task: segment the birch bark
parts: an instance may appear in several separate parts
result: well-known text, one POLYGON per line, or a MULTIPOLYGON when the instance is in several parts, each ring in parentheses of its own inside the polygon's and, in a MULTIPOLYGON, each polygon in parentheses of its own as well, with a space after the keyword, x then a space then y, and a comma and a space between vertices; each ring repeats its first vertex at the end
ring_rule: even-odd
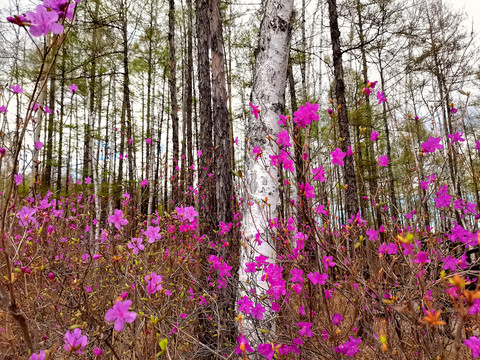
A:
MULTIPOLYGON (((270 156, 278 152, 275 144, 267 140, 267 134, 274 138, 281 129, 278 124, 279 116, 284 107, 284 98, 287 70, 289 47, 289 36, 288 31, 293 5, 293 0, 267 0, 265 3, 264 16, 261 24, 259 44, 256 53, 256 60, 252 93, 252 103, 261 109, 259 120, 250 114, 246 133, 248 150, 245 160, 245 186, 247 193, 244 201, 243 230, 246 241, 246 248, 242 248, 239 273, 240 287, 240 297, 249 293, 250 288, 255 290, 257 298, 261 298, 268 289, 268 284, 262 280, 263 272, 245 273, 245 263, 254 262, 254 258, 260 255, 268 257, 270 262, 275 262, 276 256, 276 246, 269 231, 268 218, 274 218, 278 216, 280 201, 279 191, 280 185, 278 168, 270 166, 270 156), (262 147, 262 154, 256 161, 252 155, 252 151, 255 146, 262 147), (256 236, 261 240, 261 245, 256 240, 256 236)), ((243 319, 243 333, 254 347, 264 340, 265 334, 257 330, 260 328, 269 329, 271 335, 274 329, 274 313, 268 311, 271 305, 266 304, 267 311, 261 324, 249 316, 243 319)))

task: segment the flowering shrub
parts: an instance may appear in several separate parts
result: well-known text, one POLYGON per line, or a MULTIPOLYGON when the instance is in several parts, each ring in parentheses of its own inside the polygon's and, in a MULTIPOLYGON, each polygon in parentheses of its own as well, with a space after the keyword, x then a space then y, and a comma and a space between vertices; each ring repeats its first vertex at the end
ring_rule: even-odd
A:
MULTIPOLYGON (((478 227, 479 209, 469 196, 460 196, 440 169, 429 175, 417 170, 419 202, 411 201, 402 217, 394 217, 384 184, 373 194, 358 194, 367 203, 360 212, 346 217, 340 176, 345 157, 356 157, 357 148, 343 152, 338 141, 310 153, 311 138, 295 136, 295 132, 309 130, 320 121, 319 104, 305 103, 291 117, 279 114, 281 130, 276 134, 265 133, 265 146, 270 146, 274 154, 266 158, 260 145, 247 150, 246 154, 266 168, 277 168, 281 176, 275 180, 281 189, 283 202, 275 210, 266 196, 258 222, 267 226, 249 239, 242 229, 242 212, 233 214, 231 223, 220 221, 203 234, 206 213, 196 205, 203 194, 192 193, 193 204, 177 204, 172 211, 139 214, 138 192, 150 184, 145 178, 132 193, 126 192, 120 205, 107 213, 97 212, 98 201, 110 201, 95 193, 92 178, 86 177, 83 184, 69 184, 68 194, 37 193, 32 197, 18 195, 18 188, 27 178, 13 169, 11 176, 12 196, 5 201, 1 249, 7 262, 0 265, 4 280, 0 289, 0 318, 8 317, 8 326, 0 325, 0 349, 15 349, 15 356, 41 360, 70 357, 156 358, 165 354, 174 359, 203 357, 207 353, 222 358, 310 359, 373 358, 456 358, 480 355, 479 325, 480 295, 476 271, 478 257, 470 256, 480 242, 478 227), (265 256, 261 246, 275 248, 275 256, 265 256), (239 282, 238 267, 248 275, 249 281, 239 282), (248 261, 239 256, 240 248, 250 252, 248 261), (302 180, 296 177, 299 167, 303 172, 302 180)), ((32 36, 61 35, 74 17, 77 2, 46 0, 33 12, 8 18, 11 23, 27 27, 32 36)), ((417 146, 423 160, 444 161, 448 151, 456 152, 467 141, 459 131, 444 137, 432 137, 417 146)), ((377 148, 373 157, 380 173, 387 171, 395 161, 379 151, 383 135, 374 130, 361 141, 377 148)), ((247 214, 253 202, 242 186, 244 179, 239 174, 235 202, 247 214)), ((262 122, 260 107, 250 103, 252 117, 262 122)), ((367 82, 362 94, 369 97, 377 82, 367 82)), ((24 93, 19 83, 9 88, 14 95, 24 93)), ((379 106, 387 101, 384 92, 376 91, 379 106)), ((335 110, 326 110, 327 121, 335 120, 335 110)), ((42 151, 44 143, 38 141, 33 144, 34 151, 42 151)), ((73 97, 78 91, 77 85, 67 86, 73 97)), ((458 112, 451 103, 450 113, 458 112)), ((0 157, 7 156, 4 147, 0 157)))

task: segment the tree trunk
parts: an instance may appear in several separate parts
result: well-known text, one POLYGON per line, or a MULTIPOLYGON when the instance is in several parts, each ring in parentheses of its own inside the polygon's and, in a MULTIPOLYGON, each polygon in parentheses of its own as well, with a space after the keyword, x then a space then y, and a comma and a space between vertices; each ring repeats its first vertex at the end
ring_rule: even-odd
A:
MULTIPOLYGON (((256 161, 251 155, 254 146, 260 146, 263 152, 261 156, 266 164, 270 164, 269 155, 274 155, 278 149, 267 141, 267 135, 276 136, 281 130, 278 124, 278 117, 284 106, 285 85, 287 78, 287 69, 289 50, 289 36, 288 31, 293 5, 293 0, 266 0, 264 16, 261 24, 259 44, 257 49, 252 92, 252 103, 261 109, 261 118, 256 119, 252 114, 249 118, 246 134, 248 152, 245 159, 245 183, 246 189, 243 228, 247 246, 241 249, 241 255, 239 277, 241 284, 241 297, 252 287, 256 287, 256 294, 260 299, 268 287, 267 281, 261 279, 261 273, 249 274, 245 272, 245 263, 254 261, 254 257, 261 255, 266 256, 271 262, 276 260, 276 245, 273 241, 273 235, 269 230, 267 218, 274 218, 278 216, 280 201, 279 192, 280 188, 278 168, 269 165, 265 168, 260 159, 256 161), (262 242, 260 246, 255 239, 257 233, 262 242), (263 201, 267 201, 268 207, 263 207, 263 201), (268 208, 268 217, 264 211, 268 208)), ((243 331, 253 347, 264 341, 265 334, 257 332, 259 325, 246 317, 243 321, 243 331)), ((269 329, 274 337, 274 320, 267 323, 261 323, 260 327, 269 329)), ((271 318, 275 314, 269 313, 265 318, 271 318)))
MULTIPOLYGON (((338 108, 338 118, 340 137, 342 138, 341 145, 341 150, 347 154, 351 144, 348 120, 348 114, 345 96, 345 88, 340 37, 336 0, 328 0, 329 12, 330 29, 333 53, 333 59, 335 83, 335 92, 338 108)), ((346 187, 345 201, 347 220, 352 216, 356 216, 359 208, 357 194, 357 186, 356 182, 354 160, 353 156, 346 156, 344 160, 344 179, 346 187)))
MULTIPOLYGON (((200 157, 199 172, 200 200, 199 204, 201 211, 205 217, 209 216, 211 209, 214 209, 214 201, 213 192, 208 180, 208 175, 210 171, 211 161, 211 152, 213 147, 212 132, 213 128, 211 102, 210 66, 209 55, 209 31, 208 0, 196 0, 197 29, 198 45, 197 43, 198 55, 198 75, 199 99, 200 138, 199 145, 199 150, 203 151, 200 157)), ((204 218, 203 223, 208 223, 204 218)), ((205 228, 203 228, 202 233, 204 233, 205 228)))
POLYGON ((177 99, 176 76, 175 38, 175 0, 169 0, 169 31, 168 35, 169 43, 169 58, 170 72, 169 76, 170 96, 170 112, 172 124, 172 146, 173 170, 172 177, 172 198, 175 205, 179 201, 179 175, 177 169, 180 163, 179 160, 179 129, 178 108, 177 99))

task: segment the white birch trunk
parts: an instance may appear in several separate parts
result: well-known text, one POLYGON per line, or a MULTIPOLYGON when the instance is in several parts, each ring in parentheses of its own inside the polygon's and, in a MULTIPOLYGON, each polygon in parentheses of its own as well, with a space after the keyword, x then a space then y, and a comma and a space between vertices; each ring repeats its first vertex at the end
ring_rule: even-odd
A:
MULTIPOLYGON (((242 247, 239 275, 240 285, 240 296, 249 295, 249 289, 255 288, 257 299, 262 297, 268 289, 268 284, 261 280, 264 271, 253 273, 245 273, 245 262, 255 262, 254 258, 260 255, 267 256, 270 262, 275 262, 276 256, 276 249, 269 230, 267 217, 274 218, 278 216, 280 203, 279 191, 280 187, 278 168, 270 166, 269 155, 278 154, 277 148, 269 143, 266 132, 274 138, 281 130, 278 124, 279 116, 284 107, 284 96, 286 83, 289 46, 288 29, 294 0, 266 0, 264 17, 261 23, 259 45, 257 51, 252 96, 252 102, 255 106, 259 106, 261 119, 250 115, 247 129, 248 151, 245 161, 245 183, 248 194, 244 195, 243 228, 247 250, 242 247), (252 151, 255 146, 261 146, 263 153, 256 161, 252 155, 252 151), (259 246, 255 238, 258 232, 263 243, 259 246), (261 207, 266 197, 270 206, 261 207)), ((269 311, 271 303, 264 302, 267 311, 261 323, 249 316, 243 319, 243 331, 252 346, 256 346, 261 342, 265 342, 264 333, 257 331, 259 327, 266 328, 272 333, 274 329, 274 313, 269 311)))

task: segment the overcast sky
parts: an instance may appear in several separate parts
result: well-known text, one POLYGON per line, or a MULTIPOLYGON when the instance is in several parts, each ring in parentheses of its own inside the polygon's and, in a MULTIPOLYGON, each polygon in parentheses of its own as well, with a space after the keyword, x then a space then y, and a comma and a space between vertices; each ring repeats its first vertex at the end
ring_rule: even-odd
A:
POLYGON ((452 3, 460 9, 464 9, 467 13, 470 18, 473 19, 475 28, 477 33, 480 33, 480 0, 451 0, 452 3))

